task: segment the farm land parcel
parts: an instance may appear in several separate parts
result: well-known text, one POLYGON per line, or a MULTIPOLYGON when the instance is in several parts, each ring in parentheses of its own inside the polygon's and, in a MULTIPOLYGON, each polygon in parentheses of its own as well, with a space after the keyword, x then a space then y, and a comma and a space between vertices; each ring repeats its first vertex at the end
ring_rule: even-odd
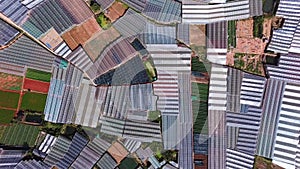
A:
POLYGON ((26 76, 26 78, 37 80, 38 80, 46 82, 50 82, 51 77, 51 73, 41 71, 33 69, 27 69, 26 76))
POLYGON ((28 79, 26 78, 24 82, 24 87, 22 88, 26 89, 30 89, 30 91, 38 92, 41 93, 46 93, 44 94, 48 93, 49 88, 50 84, 49 82, 44 82, 36 80, 28 79))
POLYGON ((4 91, 0 91, 0 107, 5 108, 12 108, 16 109, 18 107, 18 103, 20 94, 19 93, 9 92, 4 91))
POLYGON ((36 93, 30 92, 28 92, 24 94, 22 101, 21 109, 23 110, 27 110, 37 112, 43 112, 46 103, 47 95, 45 94, 36 93))
POLYGON ((39 133, 39 127, 35 126, 26 125, 22 124, 14 124, 10 126, 0 126, 1 135, 0 142, 1 144, 18 146, 22 146, 27 145, 31 147, 35 145, 35 141, 39 133))
POLYGON ((13 110, 0 109, 0 125, 3 124, 9 124, 13 118, 15 113, 15 111, 13 110))
POLYGON ((15 90, 20 91, 22 86, 23 77, 22 76, 18 76, 4 73, 0 72, 0 90, 15 90))

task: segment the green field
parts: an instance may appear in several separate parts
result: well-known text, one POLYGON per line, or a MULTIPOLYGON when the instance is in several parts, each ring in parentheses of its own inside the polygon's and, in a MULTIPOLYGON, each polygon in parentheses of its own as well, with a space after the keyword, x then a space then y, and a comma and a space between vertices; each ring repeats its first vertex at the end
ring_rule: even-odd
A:
POLYGON ((128 169, 128 168, 132 169, 137 168, 138 164, 134 159, 132 156, 132 158, 130 157, 126 157, 122 162, 121 160, 121 164, 119 166, 120 169, 128 169))
POLYGON ((20 124, 13 124, 15 125, 5 127, 4 131, 0 139, 0 143, 2 144, 16 146, 20 146, 29 145, 30 147, 34 146, 35 142, 36 139, 39 133, 39 127, 35 126, 20 124))
POLYGON ((98 17, 96 19, 97 22, 101 27, 102 28, 105 30, 109 28, 111 26, 111 22, 110 21, 104 14, 105 13, 100 13, 98 17))
POLYGON ((0 124, 8 124, 10 123, 14 116, 15 111, 9 110, 0 109, 0 124))
POLYGON ((43 81, 46 82, 50 82, 51 77, 51 73, 46 72, 33 69, 28 68, 26 74, 26 78, 37 80, 43 81))
POLYGON ((18 104, 19 96, 21 96, 17 93, 8 92, 0 91, 0 107, 11 108, 17 108, 18 104))
POLYGON ((146 69, 148 75, 151 80, 154 81, 157 79, 157 73, 155 67, 153 63, 153 61, 151 61, 147 60, 149 61, 144 61, 144 65, 146 69))
POLYGON ((194 133, 198 133, 207 134, 207 127, 205 123, 207 119, 208 111, 208 93, 209 87, 208 89, 208 84, 204 84, 192 83, 192 97, 195 98, 192 102, 193 115, 194 119, 194 133))
POLYGON ((196 99, 194 100, 202 101, 206 102, 208 98, 207 99, 208 95, 208 86, 209 88, 208 84, 192 83, 192 97, 193 95, 196 99))
POLYGON ((263 33, 263 27, 264 17, 262 16, 255 16, 257 17, 253 17, 253 22, 254 20, 253 27, 253 36, 259 38, 261 38, 263 33))
POLYGON ((46 105, 47 94, 43 94, 37 93, 27 92, 23 97, 21 107, 22 110, 26 110, 36 112, 42 112, 44 111, 45 103, 46 105))
POLYGON ((232 20, 234 21, 228 21, 228 47, 232 47, 231 46, 235 48, 236 46, 236 21, 232 20))
POLYGON ((209 65, 210 64, 205 64, 202 62, 200 62, 198 58, 194 57, 192 57, 192 62, 191 60, 192 67, 191 65, 192 71, 202 72, 200 73, 206 73, 209 68, 210 70, 209 65))
POLYGON ((159 112, 161 111, 150 111, 148 114, 148 120, 150 121, 154 121, 158 119, 161 113, 159 112))
POLYGON ((192 104, 193 108, 194 124, 194 133, 200 134, 207 134, 208 132, 208 130, 206 122, 208 114, 208 103, 206 102, 193 101, 192 104))

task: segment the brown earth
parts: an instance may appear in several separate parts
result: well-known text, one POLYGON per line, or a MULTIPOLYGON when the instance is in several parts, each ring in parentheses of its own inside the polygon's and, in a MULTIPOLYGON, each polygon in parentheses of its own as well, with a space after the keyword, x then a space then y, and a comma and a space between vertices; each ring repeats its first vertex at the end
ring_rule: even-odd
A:
POLYGON ((72 51, 73 50, 77 47, 77 46, 85 44, 94 34, 101 31, 101 29, 94 17, 92 17, 80 25, 78 26, 76 26, 69 31, 63 34, 62 37, 66 42, 72 51))
POLYGON ((125 14, 126 9, 123 4, 122 2, 117 2, 117 1, 115 2, 106 10, 105 15, 112 23, 122 16, 123 16, 124 12, 125 14))

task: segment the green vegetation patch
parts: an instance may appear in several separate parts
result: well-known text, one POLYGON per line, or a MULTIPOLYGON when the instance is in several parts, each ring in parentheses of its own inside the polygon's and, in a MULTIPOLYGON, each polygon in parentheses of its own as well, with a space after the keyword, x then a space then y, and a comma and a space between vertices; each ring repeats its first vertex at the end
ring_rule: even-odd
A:
POLYGON ((263 27, 264 17, 262 16, 255 16, 257 17, 253 17, 253 22, 254 20, 253 25, 253 35, 254 37, 261 38, 263 33, 263 27))
POLYGON ((234 20, 232 21, 228 21, 228 45, 229 49, 231 47, 236 48, 236 21, 234 20))
POLYGON ((9 90, 13 90, 20 91, 23 83, 23 77, 21 76, 14 75, 0 72, 0 88, 2 89, 9 90))
POLYGON ((260 60, 255 59, 256 55, 254 54, 250 54, 236 53, 234 56, 234 67, 238 69, 243 70, 247 72, 259 75, 262 75, 262 71, 261 70, 263 66, 262 61, 260 60), (246 60, 247 62, 243 61, 246 60), (245 58, 247 59, 244 59, 245 58))
POLYGON ((110 26, 111 28, 111 21, 106 17, 105 17, 104 13, 100 13, 97 17, 96 19, 98 24, 105 30, 109 28, 110 26))
POLYGON ((11 110, 0 109, 0 124, 9 124, 13 118, 14 116, 15 111, 11 110))
POLYGON ((127 168, 133 169, 137 167, 138 167, 138 163, 135 161, 133 157, 127 157, 123 160, 122 160, 120 165, 119 166, 120 169, 129 169, 127 168))
POLYGON ((259 156, 255 156, 255 159, 253 169, 282 169, 284 168, 280 167, 279 166, 274 164, 271 159, 269 159, 259 156))
POLYGON ((0 139, 5 132, 5 128, 8 126, 0 126, 0 139))
POLYGON ((148 75, 151 81, 153 81, 157 80, 157 72, 154 65, 151 61, 148 60, 143 62, 144 64, 144 68, 145 66, 148 75))
POLYGON ((206 122, 208 114, 208 103, 206 102, 193 101, 192 103, 193 109, 194 124, 193 129, 194 127, 194 133, 199 134, 208 134, 208 130, 206 122))
POLYGON ((196 97, 198 101, 202 101, 207 102, 208 98, 208 92, 209 88, 208 84, 194 83, 192 83, 192 96, 195 96, 196 97))
POLYGON ((20 94, 18 93, 8 92, 0 91, 0 107, 11 108, 16 108, 18 107, 18 103, 20 94))
POLYGON ((99 12, 101 9, 100 10, 100 5, 99 5, 93 0, 91 0, 90 5, 91 10, 95 13, 99 12))
POLYGON ((159 112, 161 111, 151 111, 149 112, 148 113, 148 120, 151 121, 155 121, 159 118, 161 113, 159 112))
POLYGON ((206 67, 209 65, 202 63, 204 62, 202 62, 196 57, 192 57, 192 61, 191 62, 192 66, 191 67, 192 71, 198 71, 196 72, 206 73, 207 71, 208 68, 209 70, 209 67, 206 67))
POLYGON ((37 80, 43 81, 46 82, 50 82, 51 77, 51 73, 46 72, 38 70, 28 68, 26 74, 26 78, 37 80))
POLYGON ((56 136, 60 135, 63 127, 63 124, 56 124, 48 122, 45 122, 42 128, 42 131, 44 131, 49 134, 56 136))
POLYGON ((156 157, 160 162, 164 160, 167 161, 175 161, 176 163, 177 159, 178 151, 172 150, 165 150, 167 151, 163 151, 161 154, 162 159, 161 157, 160 159, 159 156, 156 156, 156 157))
POLYGON ((205 61, 206 59, 207 61, 206 51, 206 49, 207 51, 206 46, 202 46, 192 45, 190 47, 200 59, 205 61))
POLYGON ((194 119, 194 133, 201 134, 199 133, 206 134, 208 133, 207 125, 206 122, 208 114, 208 92, 209 88, 208 84, 204 84, 192 83, 192 97, 195 97, 192 102, 193 115, 194 119))
POLYGON ((35 112, 42 112, 44 111, 45 103, 46 105, 47 94, 43 94, 30 92, 27 92, 23 97, 21 107, 22 110, 25 110, 35 112))
POLYGON ((161 156, 161 152, 163 151, 163 144, 160 142, 152 141, 154 142, 148 143, 145 142, 141 144, 141 146, 144 150, 145 149, 148 147, 158 156, 161 156))
POLYGON ((15 125, 5 127, 5 130, 0 139, 0 143, 2 144, 16 146, 27 146, 32 147, 35 145, 35 141, 38 136, 39 132, 39 127, 35 126, 28 125, 22 124, 13 124, 15 125))

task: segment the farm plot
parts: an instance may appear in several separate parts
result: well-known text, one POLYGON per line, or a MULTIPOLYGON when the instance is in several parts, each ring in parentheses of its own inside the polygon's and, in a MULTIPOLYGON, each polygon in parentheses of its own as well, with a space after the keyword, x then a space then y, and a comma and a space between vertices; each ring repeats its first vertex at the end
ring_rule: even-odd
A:
POLYGON ((236 45, 236 21, 229 21, 228 24, 228 47, 234 47, 235 49, 236 45))
POLYGON ((23 77, 22 76, 18 76, 5 73, 0 72, 0 89, 5 90, 15 90, 20 91, 22 86, 23 77))
POLYGON ((16 146, 22 146, 27 145, 31 147, 34 146, 35 142, 36 139, 39 133, 39 127, 35 126, 20 124, 13 124, 15 125, 5 127, 4 131, 1 137, 0 142, 2 144, 16 146))
POLYGON ((51 73, 46 72, 33 69, 27 69, 26 76, 26 78, 37 80, 38 80, 46 82, 50 82, 51 77, 51 73))
POLYGON ((192 102, 193 115, 194 119, 194 133, 201 134, 199 133, 206 134, 207 134, 208 130, 206 122, 208 114, 208 108, 207 110, 208 104, 208 92, 209 88, 207 84, 202 84, 192 83, 192 97, 194 98, 192 102))
POLYGON ((49 88, 50 84, 49 82, 44 82, 36 80, 28 79, 26 78, 24 82, 24 89, 29 89, 31 91, 39 92, 44 93, 48 93, 49 88))
POLYGON ((11 110, 0 109, 0 124, 9 124, 13 118, 14 116, 15 111, 11 110))
POLYGON ((0 91, 0 107, 11 108, 17 108, 20 94, 18 93, 8 92, 0 91))
POLYGON ((21 108, 22 110, 26 110, 36 112, 43 112, 46 102, 47 96, 46 94, 34 93, 32 92, 28 92, 24 94, 22 101, 21 108))

